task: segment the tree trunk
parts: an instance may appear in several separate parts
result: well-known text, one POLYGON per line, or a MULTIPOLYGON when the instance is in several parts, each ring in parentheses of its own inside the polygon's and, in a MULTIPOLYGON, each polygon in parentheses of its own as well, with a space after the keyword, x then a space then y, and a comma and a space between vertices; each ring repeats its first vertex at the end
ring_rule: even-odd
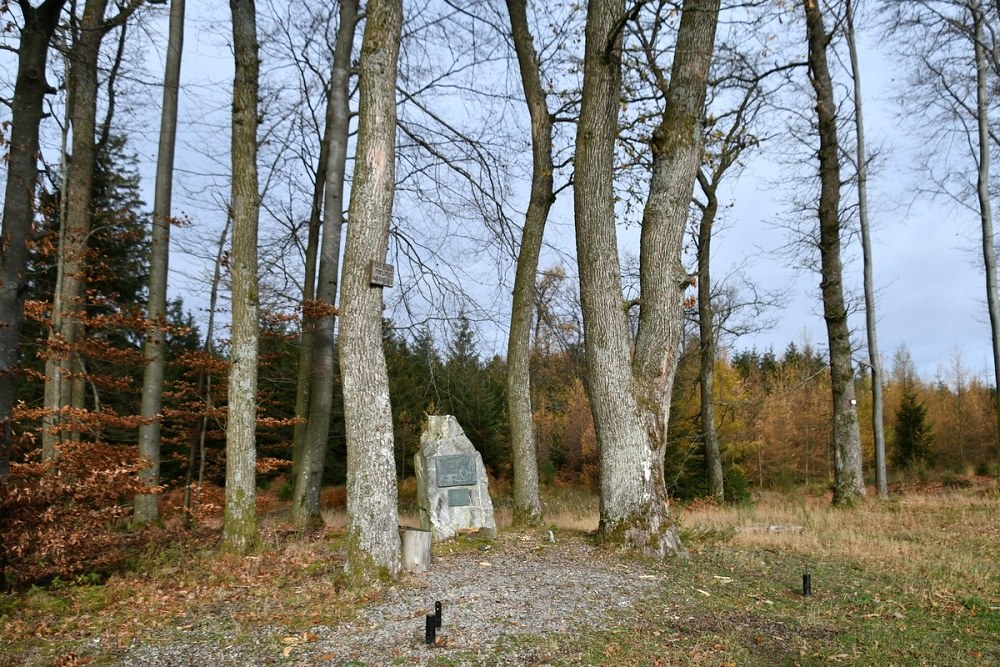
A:
MULTIPOLYGON (((141 414, 143 421, 139 431, 139 453, 151 465, 140 473, 140 478, 151 487, 159 484, 160 438, 165 352, 164 326, 166 315, 172 186, 182 47, 183 41, 185 0, 172 0, 171 5, 155 189, 150 257, 149 291, 147 313, 147 335, 144 347, 145 366, 142 387, 141 414)), ((148 522, 158 518, 158 494, 139 494, 135 500, 134 520, 138 522, 148 522)))
POLYGON ((855 123, 857 140, 856 150, 860 225, 862 246, 866 323, 869 362, 872 378, 872 425, 875 450, 875 472, 877 493, 882 498, 888 498, 884 422, 883 387, 883 373, 877 338, 877 325, 869 218, 868 213, 867 183, 868 177, 860 75, 853 18, 853 0, 846 0, 846 33, 850 54, 851 69, 854 86, 855 123))
POLYGON ((819 153, 820 196, 818 205, 821 264, 821 290, 829 343, 833 410, 834 504, 843 504, 865 495, 850 338, 846 308, 843 294, 839 208, 841 183, 835 97, 828 67, 826 50, 828 39, 818 2, 805 2, 804 7, 806 16, 810 80, 815 92, 820 144, 819 153))
MULTIPOLYGON (((622 305, 620 269, 615 228, 613 179, 615 142, 618 130, 618 115, 621 92, 621 33, 611 34, 624 12, 623 0, 592 0, 588 5, 585 33, 584 75, 580 115, 577 128, 574 181, 574 209, 588 383, 600 459, 600 532, 605 538, 630 539, 629 519, 654 500, 644 492, 654 474, 641 425, 633 416, 639 413, 631 385, 628 321, 622 305)), ((637 521, 640 532, 645 527, 637 521)))
POLYGON ((319 518, 320 509, 319 502, 328 437, 332 402, 336 347, 335 330, 336 312, 335 308, 340 270, 340 255, 343 220, 343 200, 350 118, 349 91, 351 58, 358 7, 356 0, 343 0, 340 4, 340 21, 335 48, 328 111, 330 126, 327 164, 321 253, 313 325, 312 377, 310 383, 310 406, 301 463, 298 468, 293 499, 293 520, 300 529, 319 518))
POLYGON ((653 164, 648 197, 643 214, 640 253, 640 314, 632 369, 637 400, 646 436, 645 456, 653 466, 651 480, 645 482, 644 492, 651 502, 645 512, 651 546, 682 548, 670 518, 663 476, 663 464, 672 391, 683 331, 683 297, 690 280, 681 262, 682 246, 695 181, 703 156, 704 137, 703 124, 708 75, 713 53, 720 4, 719 0, 689 0, 684 4, 663 115, 652 139, 653 164))
POLYGON ((513 486, 513 521, 515 526, 535 526, 541 524, 542 512, 539 497, 537 461, 532 414, 530 372, 530 336, 537 270, 544 230, 549 210, 553 202, 552 119, 541 82, 539 65, 527 21, 526 0, 507 0, 512 36, 520 68, 521 79, 531 121, 533 167, 531 191, 519 252, 513 292, 510 330, 508 344, 507 405, 510 424, 514 479, 513 486))
POLYGON ((641 309, 638 335, 630 369, 629 330, 622 299, 614 214, 613 165, 621 82, 620 59, 623 2, 591 2, 587 18, 583 96, 577 139, 575 192, 577 241, 589 385, 601 464, 601 537, 657 555, 684 550, 671 519, 663 474, 663 460, 671 394, 681 334, 683 291, 689 281, 680 262, 680 249, 695 177, 702 158, 702 124, 706 86, 719 8, 718 0, 690 0, 684 5, 665 111, 652 140, 653 170, 643 221, 640 253, 641 309))
POLYGON ((67 425, 61 414, 62 409, 68 407, 83 408, 83 370, 76 344, 83 334, 84 294, 87 247, 93 215, 91 203, 96 152, 95 140, 98 80, 97 65, 101 41, 105 33, 104 18, 108 0, 87 0, 80 23, 77 38, 70 52, 69 81, 69 106, 72 131, 72 153, 65 193, 65 218, 61 220, 60 249, 61 278, 54 298, 49 338, 50 356, 46 363, 45 404, 46 414, 43 430, 43 460, 55 456, 58 443, 78 438, 78 428, 67 425), (63 349, 57 354, 52 347, 63 349))
POLYGON ((244 554, 255 547, 258 540, 255 473, 256 453, 255 440, 258 345, 259 341, 257 239, 260 198, 258 193, 257 152, 259 49, 256 30, 255 0, 230 0, 235 60, 232 121, 232 202, 233 238, 230 259, 232 291, 232 335, 228 398, 228 413, 226 437, 226 483, 223 549, 244 554))
POLYGON ((710 265, 713 224, 718 211, 718 201, 715 185, 702 178, 702 188, 707 198, 707 203, 702 212, 699 229, 697 252, 700 361, 699 386, 700 390, 700 417, 709 491, 718 504, 725 501, 723 474, 718 436, 715 427, 714 404, 714 369, 716 358, 716 344, 714 314, 711 301, 711 276, 710 265))
MULTIPOLYGON (((205 463, 205 444, 210 416, 214 409, 214 400, 212 392, 212 377, 209 371, 201 369, 198 376, 197 391, 199 396, 204 396, 203 415, 198 421, 196 432, 192 439, 192 449, 189 456, 189 466, 187 482, 190 487, 194 474, 195 447, 197 447, 200 455, 199 468, 197 479, 199 494, 203 484, 205 463)), ((227 216, 222 232, 218 240, 209 295, 208 319, 206 324, 205 341, 202 349, 207 356, 216 355, 216 350, 214 342, 215 323, 225 251, 225 247, 232 221, 231 216, 227 216)), ((185 491, 184 504, 186 516, 190 521, 191 500, 189 488, 185 491)))
POLYGON ((340 362, 343 384, 347 448, 348 573, 360 580, 368 580, 381 572, 395 578, 401 568, 393 440, 393 427, 386 366, 382 342, 382 288, 369 283, 372 263, 385 261, 395 182, 395 89, 402 20, 402 0, 370 0, 360 60, 359 89, 359 121, 355 176, 352 186, 344 264, 341 310, 340 362))
POLYGON ((995 386, 999 389, 993 392, 995 413, 997 421, 996 436, 998 460, 997 478, 1000 482, 1000 296, 998 296, 995 243, 992 219, 992 205, 990 191, 990 175, 991 163, 990 148, 989 103, 987 60, 984 42, 984 28, 985 18, 981 4, 977 1, 968 3, 973 20, 976 74, 976 114, 978 149, 977 192, 982 232, 982 240, 988 309, 990 322, 993 353, 995 386))
POLYGON ((31 235, 35 206, 35 191, 37 180, 37 156, 39 149, 39 128, 43 113, 44 95, 51 90, 45 78, 49 41, 57 25, 65 0, 47 0, 35 9, 22 2, 23 19, 18 50, 18 65, 11 111, 11 129, 0 241, 0 483, 8 478, 12 439, 12 415, 17 379, 18 355, 26 287, 27 245, 31 235))
POLYGON ((320 146, 308 230, 307 243, 305 253, 299 359, 297 368, 295 414, 297 421, 293 429, 293 443, 291 483, 293 487, 299 475, 308 422, 308 413, 310 400, 314 338, 314 320, 309 306, 315 298, 316 278, 322 216, 322 205, 325 189, 328 149, 331 127, 329 91, 327 91, 327 115, 320 146))

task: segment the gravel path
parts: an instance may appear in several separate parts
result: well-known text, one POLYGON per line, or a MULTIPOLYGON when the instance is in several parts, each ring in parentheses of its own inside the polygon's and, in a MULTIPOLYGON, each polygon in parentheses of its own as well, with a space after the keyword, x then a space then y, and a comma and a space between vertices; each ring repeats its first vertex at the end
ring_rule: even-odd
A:
POLYGON ((353 621, 333 627, 320 626, 311 629, 300 641, 289 641, 283 646, 275 642, 273 633, 223 649, 218 638, 177 643, 132 646, 122 658, 122 664, 131 666, 236 665, 426 665, 436 660, 465 665, 519 665, 546 664, 546 657, 522 642, 505 641, 505 655, 498 659, 496 649, 499 643, 516 636, 573 632, 587 626, 613 606, 628 607, 639 601, 661 575, 644 572, 638 563, 625 561, 580 539, 570 538, 551 544, 524 535, 504 535, 492 544, 435 557, 430 572, 408 577, 389 588, 379 601, 363 607, 353 621), (435 600, 443 602, 443 624, 435 647, 424 643, 425 615, 433 612, 435 600))

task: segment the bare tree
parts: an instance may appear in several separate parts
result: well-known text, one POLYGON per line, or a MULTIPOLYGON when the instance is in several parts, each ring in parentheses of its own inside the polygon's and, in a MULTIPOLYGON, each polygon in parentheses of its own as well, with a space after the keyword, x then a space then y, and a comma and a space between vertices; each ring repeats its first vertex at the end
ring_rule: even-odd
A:
POLYGON ((345 252, 341 306, 340 364, 343 381, 347 450, 348 569, 353 577, 366 579, 381 571, 395 577, 401 567, 391 408, 382 338, 382 288, 372 284, 372 269, 386 257, 395 183, 396 78, 402 22, 402 0, 370 0, 359 64, 359 122, 355 177, 352 185, 345 252))
POLYGON ((102 40, 109 31, 123 24, 144 1, 136 0, 123 4, 116 15, 105 19, 109 0, 87 0, 77 26, 75 41, 70 49, 68 114, 72 130, 72 156, 62 195, 64 216, 60 221, 59 251, 56 286, 53 302, 49 337, 50 355, 46 362, 45 409, 42 437, 42 457, 47 460, 55 456, 57 444, 67 438, 73 440, 79 437, 78 427, 64 418, 63 409, 70 407, 83 409, 85 369, 76 345, 82 339, 86 276, 86 251, 92 231, 93 211, 92 202, 94 170, 98 147, 95 143, 97 128, 98 62, 102 40))
POLYGON ((620 58, 621 32, 627 18, 622 2, 592 2, 588 8, 584 69, 583 99, 577 137, 576 176, 574 186, 577 245, 590 392, 601 461, 601 536, 659 555, 683 549, 671 519, 663 474, 664 452, 672 386, 679 356, 683 321, 682 294, 691 281, 681 263, 681 247, 696 175, 702 159, 704 106, 720 3, 716 0, 690 0, 684 4, 670 76, 666 77, 651 58, 655 78, 665 95, 665 107, 651 140, 652 172, 643 217, 640 246, 640 309, 634 356, 628 344, 631 338, 622 296, 614 223, 613 162, 621 84, 620 58))
MULTIPOLYGON (((730 33, 720 46, 720 52, 713 67, 713 79, 710 83, 709 117, 705 124, 705 159, 697 178, 704 201, 695 198, 697 213, 696 251, 697 271, 697 318, 700 363, 699 380, 701 433, 706 464, 709 493, 721 504, 725 497, 721 447, 716 429, 715 400, 715 371, 720 335, 726 333, 735 334, 742 327, 731 319, 738 311, 748 309, 758 315, 777 300, 776 295, 759 293, 752 285, 747 300, 735 299, 735 287, 722 288, 713 281, 711 249, 719 213, 719 189, 724 179, 740 175, 746 153, 774 136, 774 131, 768 132, 758 118, 765 105, 787 81, 792 71, 805 63, 776 61, 768 64, 760 54, 761 50, 755 39, 742 44, 748 25, 730 26, 730 33)), ((767 327, 766 319, 754 317, 757 330, 767 327)), ((769 18, 765 12, 758 20, 762 22, 769 18)))
POLYGON ((327 114, 329 131, 328 137, 325 194, 323 209, 322 248, 319 263, 319 276, 315 303, 307 304, 312 332, 312 347, 309 414, 301 461, 297 467, 293 500, 293 515, 296 525, 303 529, 309 521, 319 517, 319 501, 332 405, 336 343, 335 336, 336 300, 340 274, 340 255, 343 220, 343 199, 349 138, 351 57, 358 9, 357 0, 343 0, 340 4, 340 21, 334 55, 327 114))
POLYGON ((258 526, 256 512, 256 443, 257 367, 259 336, 257 248, 259 205, 257 162, 259 48, 256 29, 255 0, 231 0, 233 43, 236 64, 233 91, 232 122, 232 187, 231 210, 233 229, 232 249, 229 260, 232 278, 232 338, 228 395, 228 415, 226 431, 226 483, 223 549, 244 553, 254 548, 258 540, 258 526))
POLYGON ((65 179, 66 189, 63 193, 65 218, 60 221, 59 249, 56 290, 53 300, 49 339, 50 355, 46 362, 45 405, 46 411, 42 433, 43 459, 50 459, 57 454, 57 445, 73 435, 67 432, 62 412, 64 408, 83 405, 82 391, 73 396, 73 376, 82 377, 83 371, 74 343, 83 335, 81 322, 86 250, 93 215, 91 200, 96 152, 95 142, 98 80, 98 59, 101 42, 106 31, 104 20, 108 0, 88 0, 84 7, 76 39, 70 51, 69 82, 69 117, 72 128, 72 159, 65 179))
POLYGON ((841 259, 840 200, 841 174, 835 97, 827 59, 827 50, 830 40, 824 26, 822 12, 818 1, 809 1, 804 4, 807 32, 810 80, 815 93, 819 140, 819 163, 820 193, 818 205, 819 225, 819 247, 821 259, 821 290, 829 344, 833 414, 834 482, 834 504, 843 504, 865 495, 851 345, 843 289, 843 268, 841 259))
MULTIPOLYGON (((925 193, 948 200, 978 217, 993 356, 995 384, 1000 377, 1000 295, 998 291, 991 194, 992 152, 1000 148, 1000 135, 996 130, 997 81, 1000 76, 1000 36, 997 32, 1000 3, 977 0, 911 0, 904 3, 895 3, 886 7, 888 30, 899 42, 915 92, 902 101, 912 117, 923 119, 927 149, 925 154, 920 189, 925 193)), ((997 449, 1000 453, 1000 392, 994 392, 997 423, 995 434, 997 449)), ((1000 459, 998 455, 998 474, 1000 478, 1000 459)))
POLYGON ((45 75, 50 40, 57 26, 65 0, 46 0, 36 7, 23 0, 18 3, 22 17, 17 53, 18 65, 13 98, 10 102, 12 126, 7 159, 7 177, 3 207, 2 229, 0 233, 0 482, 8 479, 12 434, 12 412, 14 403, 20 336, 26 287, 27 252, 35 209, 35 193, 37 181, 37 155, 39 151, 39 129, 43 115, 43 102, 46 94, 53 91, 47 82, 45 75))
POLYGON ((854 3, 850 0, 845 0, 845 34, 849 49, 851 73, 853 81, 854 117, 856 144, 858 210, 862 247, 866 324, 869 364, 871 372, 872 392, 872 425, 875 450, 875 473, 877 494, 884 499, 888 496, 884 423, 883 386, 883 371, 879 352, 877 334, 876 299, 874 288, 867 187, 868 177, 868 155, 866 147, 861 88, 861 76, 857 50, 854 22, 854 3))
POLYGON ((532 185, 519 251, 512 300, 507 359, 507 397, 514 473, 513 496, 515 525, 524 526, 538 525, 543 517, 539 498, 537 460, 532 415, 530 376, 530 336, 538 264, 547 217, 554 199, 552 144, 552 117, 542 85, 538 57, 533 45, 527 19, 526 0, 507 0, 512 36, 519 65, 523 89, 531 120, 532 150, 532 185))
MULTIPOLYGON (((150 465, 141 473, 141 477, 151 488, 159 483, 161 409, 162 404, 165 357, 165 342, 164 329, 166 310, 174 155, 175 149, 181 57, 183 44, 185 0, 171 0, 169 27, 154 200, 151 247, 147 321, 148 330, 144 347, 145 365, 142 388, 141 415, 144 420, 139 431, 139 453, 150 465)), ((134 519, 138 522, 154 521, 158 516, 158 494, 143 494, 135 498, 134 519)))

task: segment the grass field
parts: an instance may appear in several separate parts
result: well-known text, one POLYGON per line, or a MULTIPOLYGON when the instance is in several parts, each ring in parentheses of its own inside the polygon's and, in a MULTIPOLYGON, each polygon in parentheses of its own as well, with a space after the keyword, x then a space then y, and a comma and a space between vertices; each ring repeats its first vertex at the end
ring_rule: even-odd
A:
MULTIPOLYGON (((639 562, 662 583, 638 605, 623 610, 612 605, 573 632, 554 636, 523 636, 508 640, 531 644, 553 664, 618 665, 815 665, 836 663, 860 665, 1000 665, 1000 497, 992 480, 981 479, 976 487, 953 490, 928 486, 903 492, 884 502, 869 500, 848 509, 832 509, 826 497, 765 494, 746 507, 721 507, 700 503, 677 508, 677 517, 690 558, 651 563, 624 553, 618 557, 639 562), (812 576, 812 596, 802 595, 802 574, 812 576)), ((168 636, 179 628, 211 619, 220 637, 230 641, 257 625, 276 628, 275 641, 306 632, 309 627, 350 618, 357 606, 382 594, 380 587, 361 591, 345 588, 339 574, 343 563, 341 531, 333 528, 302 541, 276 525, 266 534, 266 548, 250 558, 220 557, 214 547, 217 534, 210 531, 184 544, 151 547, 136 558, 131 570, 99 583, 88 577, 0 597, 0 665, 113 664, 114 650, 136 639, 168 636)), ((579 491, 561 490, 546 493, 547 520, 560 532, 582 532, 596 528, 596 499, 579 491)))
POLYGON ((832 509, 827 498, 766 494, 754 506, 721 508, 701 503, 677 512, 690 559, 665 566, 673 580, 642 606, 605 623, 615 629, 580 633, 568 639, 550 637, 546 649, 556 663, 605 665, 815 665, 837 663, 861 665, 1000 665, 1000 499, 991 483, 977 490, 951 491, 929 488, 899 496, 887 502, 869 501, 849 509, 832 509), (812 596, 802 595, 802 575, 811 576, 812 596))

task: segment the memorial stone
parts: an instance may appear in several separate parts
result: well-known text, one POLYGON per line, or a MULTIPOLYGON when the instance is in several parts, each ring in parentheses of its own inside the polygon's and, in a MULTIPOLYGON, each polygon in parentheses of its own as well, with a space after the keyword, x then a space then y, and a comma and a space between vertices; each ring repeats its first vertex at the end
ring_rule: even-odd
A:
POLYGON ((482 458, 453 416, 429 416, 421 437, 421 446, 414 458, 418 489, 417 495, 422 529, 431 531, 435 541, 445 540, 464 530, 480 530, 490 538, 496 535, 494 513, 488 487, 488 479, 482 458))

